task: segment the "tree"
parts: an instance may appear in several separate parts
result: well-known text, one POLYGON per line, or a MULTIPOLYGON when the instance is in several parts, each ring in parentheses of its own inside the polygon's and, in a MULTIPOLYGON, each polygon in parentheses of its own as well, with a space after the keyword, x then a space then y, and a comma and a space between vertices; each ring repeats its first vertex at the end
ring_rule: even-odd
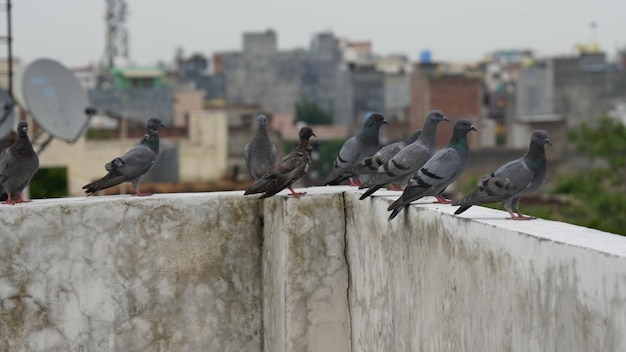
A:
POLYGON ((602 230, 626 235, 626 183, 623 178, 626 173, 626 126, 617 120, 604 117, 599 120, 597 125, 593 126, 583 123, 579 130, 571 132, 569 137, 579 151, 590 158, 594 167, 578 175, 568 175, 560 177, 554 193, 568 194, 570 199, 562 210, 564 221, 573 221, 580 225, 596 228, 602 230))
POLYGON ((333 118, 331 114, 325 111, 316 103, 305 99, 305 100, 296 103, 295 108, 296 111, 295 116, 295 122, 302 121, 310 125, 325 124, 333 124, 333 118))

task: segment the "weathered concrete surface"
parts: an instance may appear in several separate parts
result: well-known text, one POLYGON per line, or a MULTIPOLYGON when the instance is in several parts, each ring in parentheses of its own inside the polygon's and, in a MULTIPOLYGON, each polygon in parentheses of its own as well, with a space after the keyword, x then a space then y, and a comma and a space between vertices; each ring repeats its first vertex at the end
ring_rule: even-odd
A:
POLYGON ((626 253, 626 238, 568 224, 543 220, 521 222, 504 220, 505 212, 474 206, 460 217, 451 215, 456 208, 446 205, 425 204, 435 199, 425 199, 390 222, 386 220, 388 206, 400 193, 390 192, 394 197, 372 197, 366 201, 358 201, 359 192, 347 192, 346 199, 348 257, 351 277, 350 299, 352 323, 353 351, 626 351, 626 253))
POLYGON ((626 238, 557 222, 539 220, 523 222, 506 221, 507 213, 474 206, 461 216, 453 216, 454 206, 419 203, 388 223, 386 208, 400 193, 379 191, 372 197, 359 202, 360 191, 347 187, 314 187, 298 200, 283 193, 265 200, 235 192, 157 195, 145 198, 117 196, 46 200, 15 206, 0 206, 0 351, 401 351, 626 351, 626 238))
POLYGON ((265 221, 263 259, 264 301, 264 348, 266 352, 293 351, 346 352, 351 350, 348 296, 348 267, 344 255, 345 217, 342 193, 324 188, 308 188, 308 195, 297 199, 285 196, 276 196, 265 201, 263 214, 265 221))
POLYGON ((240 192, 229 193, 160 195, 144 198, 120 196, 35 201, 29 205, 0 206, 0 351, 261 351, 262 341, 261 250, 260 200, 242 197, 240 192))

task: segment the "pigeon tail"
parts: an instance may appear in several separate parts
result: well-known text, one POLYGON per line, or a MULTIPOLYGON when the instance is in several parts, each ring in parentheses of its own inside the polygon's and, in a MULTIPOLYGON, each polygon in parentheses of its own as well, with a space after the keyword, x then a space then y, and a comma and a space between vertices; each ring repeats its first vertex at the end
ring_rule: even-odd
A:
POLYGON ((383 185, 375 185, 367 189, 367 191, 358 199, 363 200, 368 197, 374 193, 379 189, 383 187, 383 185))
MULTIPOLYGON (((469 209, 472 205, 463 205, 457 209, 454 214, 457 215, 458 215, 464 212, 469 209)), ((454 203, 453 205, 455 205, 454 203)))
POLYGON ((402 205, 404 206, 400 206, 394 209, 393 210, 389 217, 388 216, 388 221, 390 221, 396 217, 402 210, 408 207, 408 205, 402 205))
POLYGON ((118 175, 110 172, 108 174, 101 178, 93 182, 82 187, 87 195, 87 196, 91 196, 96 192, 104 189, 118 185, 126 181, 122 175, 118 175))

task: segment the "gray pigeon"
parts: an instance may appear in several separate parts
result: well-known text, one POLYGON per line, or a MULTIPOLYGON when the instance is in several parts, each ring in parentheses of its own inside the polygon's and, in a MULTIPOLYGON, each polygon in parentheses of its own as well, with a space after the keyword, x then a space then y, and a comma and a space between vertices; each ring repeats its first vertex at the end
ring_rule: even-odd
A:
POLYGON ((427 116, 422 132, 417 140, 407 146, 385 163, 379 167, 377 171, 370 179, 359 188, 369 188, 359 199, 363 200, 387 184, 395 182, 403 184, 423 165, 428 161, 430 157, 434 154, 436 146, 436 130, 440 121, 449 121, 442 111, 438 110, 432 110, 427 116))
POLYGON ((351 169, 351 171, 358 175, 364 175, 376 173, 379 167, 389 160, 408 145, 416 141, 421 134, 422 130, 418 129, 407 137, 405 140, 395 142, 385 146, 371 156, 365 158, 351 169))
POLYGON ((350 185, 354 186, 358 185, 352 179, 356 178, 359 184, 358 175, 349 169, 361 162, 365 158, 372 155, 380 149, 379 138, 379 129, 382 124, 388 124, 383 115, 376 113, 372 113, 365 121, 362 129, 358 134, 347 139, 342 146, 328 176, 327 176, 323 184, 330 185, 336 185, 346 179, 350 179, 350 185))
POLYGON ((547 162, 545 152, 545 144, 551 145, 548 133, 543 130, 535 130, 531 136, 528 152, 519 159, 508 162, 492 173, 482 176, 478 182, 478 188, 453 204, 462 206, 454 214, 461 214, 473 205, 504 201, 504 207, 510 214, 512 220, 527 220, 536 218, 531 216, 525 216, 518 210, 517 205, 520 197, 535 191, 545 182, 547 171, 547 162))
POLYGON ((22 199, 22 192, 29 184, 31 180, 38 170, 39 166, 39 159, 33 148, 28 136, 28 123, 25 121, 19 121, 17 129, 17 138, 13 145, 3 150, 0 154, 0 185, 2 190, 6 192, 8 197, 4 204, 11 204, 29 202, 22 199))
POLYGON ((310 137, 315 135, 310 127, 302 127, 299 132, 299 145, 290 153, 285 156, 276 163, 269 167, 262 177, 257 180, 253 185, 244 192, 244 195, 264 193, 261 198, 271 197, 286 188, 290 190, 292 195, 298 198, 306 193, 298 193, 293 190, 292 184, 304 176, 308 170, 311 160, 311 155, 312 147, 310 143, 310 137))
POLYGON ((250 175, 255 181, 262 177, 266 170, 272 165, 276 163, 277 155, 277 148, 270 142, 267 127, 267 119, 265 115, 258 115, 257 119, 258 127, 256 134, 252 141, 246 144, 244 150, 244 155, 247 167, 250 175))
POLYGON ((403 208, 408 207, 410 203, 425 196, 438 196, 444 189, 458 178, 466 168, 469 158, 469 148, 467 138, 467 133, 471 130, 477 131, 468 118, 461 118, 455 122, 451 139, 449 145, 435 153, 418 171, 418 172, 409 179, 408 184, 401 197, 389 206, 388 211, 393 211, 388 220, 393 219, 403 208))
POLYGON ((148 172, 154 164, 159 153, 159 138, 158 129, 164 126, 160 119, 153 117, 148 120, 147 125, 147 132, 139 143, 128 151, 125 155, 115 158, 104 166, 108 172, 104 177, 82 187, 88 196, 98 191, 130 181, 135 191, 135 196, 147 196, 151 194, 141 193, 138 188, 138 184, 141 176, 148 172))

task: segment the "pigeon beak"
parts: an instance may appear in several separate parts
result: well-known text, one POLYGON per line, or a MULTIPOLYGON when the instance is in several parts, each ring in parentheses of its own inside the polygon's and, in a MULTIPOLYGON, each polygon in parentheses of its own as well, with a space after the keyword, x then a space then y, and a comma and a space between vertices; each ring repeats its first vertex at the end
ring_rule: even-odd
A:
POLYGON ((383 124, 387 124, 389 123, 385 120, 383 120, 382 122, 383 124))
POLYGON ((471 126, 470 129, 475 131, 478 132, 478 130, 473 126, 471 126))
POLYGON ((444 115, 443 119, 444 121, 449 122, 451 121, 446 117, 444 115))
POLYGON ((551 146, 552 146, 552 144, 549 138, 546 138, 545 141, 545 143, 551 146))
POLYGON ((315 133, 312 133, 312 136, 317 137, 315 133))
POLYGON ((162 123, 161 122, 160 127, 165 128, 167 127, 162 123))

